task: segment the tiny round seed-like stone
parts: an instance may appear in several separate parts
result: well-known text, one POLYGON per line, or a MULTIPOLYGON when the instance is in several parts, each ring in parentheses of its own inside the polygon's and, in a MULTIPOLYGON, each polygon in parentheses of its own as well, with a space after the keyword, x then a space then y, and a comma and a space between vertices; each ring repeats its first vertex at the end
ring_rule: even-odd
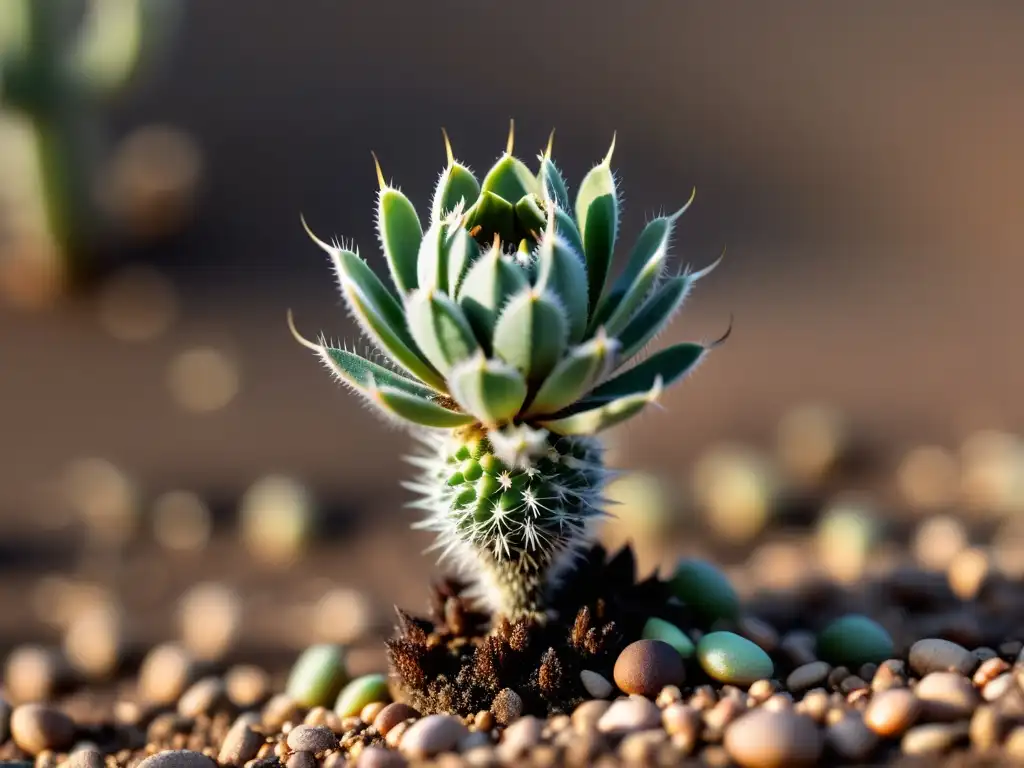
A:
POLYGON ((1001 658, 996 657, 989 659, 981 664, 974 674, 972 681, 977 687, 983 687, 1010 669, 1010 664, 1001 658))
POLYGON ((90 747, 85 749, 76 749, 70 753, 67 761, 65 764, 66 768, 105 768, 105 762, 102 754, 96 749, 90 747))
POLYGON ((921 677, 931 672, 944 671, 956 671, 966 675, 972 674, 977 664, 977 659, 965 648, 958 644, 947 640, 936 638, 921 639, 912 645, 909 652, 909 660, 911 668, 921 677))
POLYGON ((829 725, 825 737, 826 743, 832 751, 849 761, 863 761, 874 751, 879 741, 878 735, 867 727, 859 714, 848 714, 835 710, 839 715, 835 723, 829 725))
POLYGON ((13 740, 18 747, 32 755, 37 755, 45 750, 64 751, 73 744, 75 732, 75 726, 72 720, 61 711, 39 704, 25 704, 15 708, 11 715, 10 730, 13 740))
POLYGON ((373 702, 390 700, 390 696, 386 676, 379 674, 370 674, 355 679, 348 683, 338 696, 334 710, 340 717, 346 717, 358 715, 362 708, 373 702))
POLYGON ((507 726, 521 717, 524 707, 523 699, 513 689, 505 688, 494 697, 490 710, 497 723, 507 726))
POLYGON ((637 694, 653 698, 667 685, 680 685, 685 678, 685 670, 679 653, 670 645, 658 640, 640 640, 632 643, 623 650, 616 661, 613 673, 616 684, 623 691, 630 694, 637 694))
POLYGON ((292 669, 287 682, 286 693, 298 704, 305 707, 310 707, 319 705, 328 707, 333 704, 348 679, 343 647, 331 644, 319 644, 307 648, 299 657, 292 669))
POLYGON ((924 703, 926 713, 931 720, 954 720, 969 716, 977 704, 979 697, 975 689, 969 680, 956 672, 932 672, 922 678, 914 690, 915 695, 924 703))
POLYGON ((356 768, 405 768, 407 761, 398 753, 393 750, 375 746, 369 746, 360 751, 355 763, 356 768))
POLYGON ((713 632, 704 636, 697 645, 697 657, 704 671, 714 679, 736 685, 748 685, 760 679, 773 677, 774 666, 768 654, 754 643, 736 634, 729 632, 713 632))
POLYGON ((590 670, 581 670, 580 675, 581 683, 589 695, 596 699, 604 699, 611 695, 614 689, 611 683, 601 675, 590 670))
POLYGON ((662 724, 667 733, 671 735, 684 734, 696 734, 700 731, 701 719, 698 713, 692 708, 682 704, 673 704, 662 710, 662 724))
POLYGON ((287 736, 287 743, 290 750, 297 751, 303 751, 318 755, 322 754, 328 750, 337 748, 338 740, 334 733, 327 726, 319 726, 299 725, 292 729, 287 736))
POLYGON ((831 665, 823 661, 817 661, 797 667, 786 679, 786 687, 795 694, 799 694, 816 687, 821 687, 825 682, 832 671, 831 665))
POLYGON ((138 764, 138 768, 215 768, 216 764, 213 759, 200 752, 188 750, 169 750, 156 753, 138 764))
POLYGON ((595 730, 599 721, 611 706, 609 702, 602 700, 592 700, 581 703, 572 713, 571 718, 573 726, 578 733, 585 733, 595 730))
POLYGON ((254 665, 236 665, 227 671, 224 680, 226 692, 232 703, 241 708, 247 708, 257 706, 266 699, 270 690, 270 678, 266 671, 254 665))
POLYGON ((382 701, 376 701, 366 705, 360 710, 359 717, 360 720, 365 723, 372 724, 379 713, 383 710, 387 703, 382 701))
POLYGON ((1015 682, 1012 674, 1008 673, 1004 673, 991 681, 985 685, 982 691, 982 696, 984 700, 991 702, 998 700, 1014 687, 1015 682))
POLYGON ((615 700, 597 723, 598 730, 605 733, 619 734, 650 729, 658 727, 661 722, 661 711, 648 699, 637 696, 615 700))
POLYGON ((866 616, 852 614, 840 618, 834 621, 819 634, 817 646, 819 656, 830 663, 855 668, 867 663, 879 663, 891 657, 894 652, 894 646, 891 636, 881 625, 866 616))
POLYGON ((729 756, 744 768, 787 768, 813 765, 822 753, 823 740, 815 723, 808 718, 791 712, 773 712, 759 708, 739 717, 725 730, 724 746, 729 756))
POLYGON ((921 713, 921 700, 906 688, 891 688, 872 695, 864 714, 864 725, 881 736, 891 737, 900 735, 914 724, 921 713))
POLYGON ((904 753, 914 755, 946 753, 960 742, 966 740, 969 734, 969 725, 965 722, 960 723, 919 725, 907 731, 901 742, 901 748, 904 753))
POLYGON ((317 761, 314 755, 307 751, 297 751, 288 757, 285 763, 286 768, 317 768, 317 761))
POLYGON ((401 737, 400 750, 410 758, 425 758, 452 750, 460 740, 468 734, 468 730, 459 719, 448 715, 435 714, 427 716, 415 722, 405 730, 401 737))
POLYGON ((677 566, 671 578, 671 587, 674 594, 706 620, 729 619, 735 618, 739 611, 739 597, 726 576, 717 567, 706 561, 691 559, 681 561, 677 566))
POLYGON ((167 643, 153 648, 144 659, 138 673, 138 688, 140 696, 146 701, 153 704, 171 704, 179 698, 192 678, 194 667, 193 657, 187 650, 177 644, 167 643))
POLYGON ((226 689, 222 680, 217 677, 207 677, 196 682, 183 693, 178 702, 178 713, 185 717, 195 718, 212 712, 223 703, 226 697, 226 689))
POLYGON ((683 631, 674 625, 657 617, 652 617, 645 623, 641 635, 643 639, 659 640, 673 647, 683 659, 692 657, 695 651, 695 645, 683 631))
POLYGON ((262 712, 262 722, 268 729, 281 729, 286 722, 293 722, 299 719, 301 715, 301 706, 287 694, 275 694, 264 706, 262 712))
POLYGON ((408 705, 400 702, 393 702, 383 708, 373 721, 373 725, 382 735, 386 736, 397 725, 407 720, 420 717, 420 713, 415 709, 408 705))
POLYGON ((512 764, 519 758, 540 742, 544 724, 537 718, 530 715, 517 720, 507 727, 502 736, 502 740, 498 750, 498 755, 503 763, 512 764))
POLYGON ((239 717, 228 731, 223 740, 217 760, 223 765, 234 766, 242 766, 247 762, 256 758, 260 748, 264 744, 265 738, 251 728, 251 718, 239 717))

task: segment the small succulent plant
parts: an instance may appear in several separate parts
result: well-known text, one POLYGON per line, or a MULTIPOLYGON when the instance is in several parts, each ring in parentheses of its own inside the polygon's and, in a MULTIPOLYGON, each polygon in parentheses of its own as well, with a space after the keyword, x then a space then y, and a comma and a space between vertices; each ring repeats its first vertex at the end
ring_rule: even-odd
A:
POLYGON ((411 459, 422 475, 408 486, 421 496, 415 504, 428 513, 420 526, 437 533, 436 548, 455 560, 486 607, 499 616, 545 618, 553 590, 593 540, 594 524, 605 514, 602 490, 609 476, 596 434, 633 416, 658 399, 664 389, 694 369, 716 343, 678 343, 635 362, 682 305, 693 285, 711 270, 670 274, 666 266, 673 227, 690 203, 646 223, 620 276, 609 280, 621 209, 611 164, 613 148, 581 181, 573 206, 548 142, 536 173, 514 155, 511 129, 506 150, 481 180, 455 159, 446 133, 447 166, 439 177, 426 227, 406 196, 386 181, 378 163, 377 227, 393 285, 383 283, 354 249, 312 238, 330 255, 348 309, 380 353, 374 361, 345 348, 303 340, 335 375, 388 417, 416 427, 426 450, 411 459))

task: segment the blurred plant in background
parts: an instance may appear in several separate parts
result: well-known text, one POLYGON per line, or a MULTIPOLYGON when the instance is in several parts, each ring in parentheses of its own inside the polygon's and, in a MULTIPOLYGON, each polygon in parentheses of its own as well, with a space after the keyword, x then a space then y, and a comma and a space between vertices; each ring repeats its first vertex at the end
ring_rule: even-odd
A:
POLYGON ((108 135, 108 106, 148 66, 162 58, 177 27, 181 6, 178 0, 6 0, 0 4, 0 290, 10 302, 21 305, 44 305, 112 260, 116 248, 134 242, 152 240, 179 230, 188 215, 201 171, 201 156, 190 138, 175 129, 157 126, 143 126, 115 144, 108 135))

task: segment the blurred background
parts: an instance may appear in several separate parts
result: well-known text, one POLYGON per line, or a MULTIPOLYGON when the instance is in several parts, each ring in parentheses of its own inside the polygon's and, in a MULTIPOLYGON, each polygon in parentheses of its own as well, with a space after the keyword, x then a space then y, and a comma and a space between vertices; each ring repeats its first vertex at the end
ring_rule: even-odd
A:
MULTIPOLYGON (((369 629, 391 622, 379 606, 422 604, 434 566, 404 504, 408 437, 384 426, 334 382, 286 330, 287 307, 305 334, 356 340, 326 260, 299 225, 300 212, 320 236, 352 238, 374 262, 375 150, 387 176, 424 207, 444 162, 443 125, 460 160, 483 172, 504 149, 509 118, 515 118, 517 155, 531 159, 555 127, 554 156, 573 184, 603 155, 617 130, 615 160, 625 197, 622 243, 629 243, 650 216, 697 196, 676 237, 677 261, 701 268, 727 249, 723 265, 700 286, 664 341, 716 338, 733 319, 733 334, 692 379, 666 396, 664 412, 644 415, 610 435, 614 464, 633 473, 615 488, 623 518, 607 537, 650 541, 640 559, 651 568, 686 550, 712 552, 729 563, 749 559, 776 576, 808 567, 786 547, 794 526, 826 548, 833 541, 865 543, 834 576, 854 579, 891 540, 938 571, 967 551, 990 567, 1021 567, 1017 516, 1024 516, 1024 399, 1021 180, 1024 174, 1024 6, 1002 2, 577 2, 370 2, 242 0, 170 1, 135 34, 127 21, 93 46, 101 64, 157 51, 103 100, 40 66, 18 69, 28 46, 8 18, 0 185, 0 253, 4 274, 0 346, 0 645, 68 642, 83 606, 101 605, 100 638, 182 638, 213 656, 234 644, 291 649, 342 631, 329 611, 358 612, 369 629), (40 237, 36 151, 71 124, 70 146, 88 153, 82 188, 98 190, 112 236, 79 244, 40 237), (189 638, 189 615, 210 616, 209 605, 229 623, 189 638)), ((85 28, 80 1, 46 0, 68 14, 54 29, 85 28)), ((134 4, 99 0, 112 13, 134 4)))

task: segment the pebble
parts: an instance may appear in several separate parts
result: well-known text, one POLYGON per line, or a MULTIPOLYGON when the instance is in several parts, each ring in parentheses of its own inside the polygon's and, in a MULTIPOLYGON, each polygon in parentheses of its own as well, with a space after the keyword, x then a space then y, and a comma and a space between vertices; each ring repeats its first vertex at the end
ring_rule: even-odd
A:
POLYGON ((291 670, 286 687, 286 693, 298 704, 305 707, 322 706, 329 707, 335 704, 343 686, 348 682, 344 650, 340 645, 326 644, 319 644, 308 647, 300 656, 291 670))
POLYGON ((881 625, 866 616, 855 614, 851 614, 839 618, 828 625, 819 635, 817 641, 818 656, 834 665, 843 665, 854 669, 866 663, 880 663, 893 656, 894 648, 891 636, 881 625))
POLYGON ((142 663, 138 675, 138 688, 140 696, 146 701, 152 704, 171 704, 177 701, 191 680, 194 668, 194 660, 189 652, 177 644, 167 643, 155 647, 147 654, 142 663))
POLYGON ((910 755, 937 754, 947 752, 960 742, 966 740, 969 734, 969 724, 965 722, 957 723, 919 725, 907 731, 901 742, 901 748, 904 753, 910 755))
POLYGON ((509 763, 514 761, 540 742, 544 724, 540 719, 532 716, 527 716, 517 720, 506 728, 498 749, 498 756, 502 762, 509 763))
POLYGON ((595 699, 606 699, 612 694, 614 687, 605 677, 591 670, 581 670, 580 675, 581 683, 589 695, 595 699))
POLYGON ((681 704, 673 704, 662 711, 662 724, 666 732, 672 736, 683 734, 696 736, 699 732, 701 723, 700 715, 691 707, 681 704))
POLYGON ((969 724, 969 735, 971 743, 975 748, 983 751, 995 747, 1001 738, 1004 724, 1003 719, 994 706, 981 706, 974 711, 969 724))
POLYGON ((188 750, 167 750, 155 754, 147 758, 138 764, 137 768, 215 768, 216 764, 213 759, 200 752, 188 750))
POLYGON ((43 701, 51 698, 64 681, 63 663, 59 653, 52 649, 31 645, 26 645, 15 648, 8 655, 4 671, 3 680, 7 693, 15 703, 23 703, 43 701))
POLYGON ((695 645, 687 635, 678 627, 668 622, 652 616, 644 625, 641 636, 644 639, 659 640, 673 647, 683 659, 692 657, 695 651, 695 645))
POLYGON ((817 727, 811 719, 791 712, 775 712, 756 709, 738 718, 726 730, 723 744, 726 751, 731 758, 744 768, 790 768, 812 765, 818 760, 823 748, 823 740, 817 727))
POLYGON ((823 661, 817 661, 797 667, 786 679, 786 687, 795 694, 799 694, 811 689, 822 686, 832 671, 831 665, 823 661))
POLYGON ((103 755, 98 750, 91 748, 85 749, 76 749, 70 754, 65 764, 66 768, 105 768, 105 761, 103 755))
POLYGON ((628 734, 623 738, 619 745, 618 754, 627 765, 652 765, 657 764, 656 758, 659 747, 667 741, 668 737, 664 731, 660 729, 635 732, 628 734))
POLYGON ((507 726, 520 718, 523 712, 524 706, 522 698, 513 689, 505 688, 494 697, 490 710, 498 724, 507 726))
POLYGON ((177 711, 183 716, 193 718, 210 713, 223 704, 226 698, 226 688, 223 681, 217 677, 206 677, 196 682, 183 693, 178 702, 177 711))
POLYGON ((356 768, 404 768, 407 764, 406 760, 398 753, 392 750, 376 746, 370 746, 363 749, 356 760, 355 764, 356 768))
POLYGON ((1013 674, 1008 673, 1004 673, 991 681, 985 685, 982 691, 982 697, 987 701, 991 702, 1000 698, 1013 688, 1015 683, 1013 674))
POLYGON ((401 737, 400 750, 410 758, 427 758, 453 749, 456 745, 469 731, 456 717, 436 714, 424 717, 411 725, 401 737))
POLYGON ((6 699, 0 696, 0 744, 6 741, 10 734, 10 721, 12 710, 11 706, 6 699))
POLYGON ((292 697, 285 693, 281 693, 271 697, 264 706, 262 710, 262 722, 270 729, 279 729, 286 722, 298 720, 301 712, 301 707, 292 697))
POLYGON ((420 718, 420 714, 417 710, 406 704, 399 702, 394 702, 385 706, 377 715, 373 721, 373 725, 382 735, 386 736, 390 730, 400 723, 410 719, 420 718))
POLYGON ((18 747, 32 755, 36 755, 45 750, 64 751, 74 743, 75 726, 72 720, 64 713, 41 704, 24 704, 15 708, 11 714, 10 727, 11 737, 18 747))
POLYGON ((317 768, 318 763, 316 758, 311 752, 305 751, 297 751, 288 757, 285 764, 286 768, 317 768))
POLYGON ((614 666, 613 676, 618 687, 627 694, 637 694, 654 698, 666 685, 680 685, 686 677, 681 655, 670 645, 658 640, 639 640, 628 645, 619 655, 614 666))
POLYGON ((827 728, 825 736, 825 744, 836 754, 848 760, 855 761, 863 761, 872 753, 879 743, 879 736, 867 726, 859 714, 853 713, 842 717, 836 722, 827 728))
POLYGON ((250 760, 254 759, 265 740, 263 736, 252 729, 252 718, 239 717, 225 735, 217 760, 223 765, 241 766, 250 760))
POLYGON ((225 687, 228 698, 237 706, 241 708, 255 707, 264 702, 270 691, 270 679, 268 673, 261 668, 254 665, 243 665, 235 665, 226 672, 224 679, 225 687))
POLYGON ((690 559, 679 562, 670 580, 673 593, 709 623, 719 619, 734 619, 739 612, 740 604, 738 595, 729 580, 722 571, 712 564, 703 560, 690 559))
POLYGON ((701 666, 708 675, 719 681, 736 685, 748 685, 762 678, 771 678, 774 673, 774 665, 767 653, 751 641, 735 633, 722 631, 710 633, 701 638, 697 646, 697 656, 701 666))
POLYGON ((376 701, 368 704, 361 709, 358 716, 362 722, 372 724, 380 712, 387 706, 387 702, 381 701, 376 701))
POLYGON ((302 724, 295 727, 288 733, 287 742, 289 749, 296 751, 304 751, 317 755, 321 755, 328 750, 338 748, 338 741, 331 729, 325 726, 311 726, 302 724))
POLYGON ((923 702, 928 719, 946 721, 968 717, 977 705, 979 700, 978 693, 968 679, 955 672, 932 672, 921 679, 914 690, 915 695, 923 702))
POLYGON ((582 703, 576 707, 571 716, 571 721, 573 726, 578 733, 583 733, 595 730, 601 718, 608 710, 611 706, 610 702, 602 700, 590 700, 582 703))
POLYGON ((645 730, 657 727, 661 721, 661 711, 648 699, 638 696, 632 696, 628 698, 619 699, 613 702, 599 719, 597 725, 598 730, 604 733, 619 734, 634 731, 645 730))
POLYGON ((885 737, 897 737, 914 725, 921 712, 922 704, 912 691, 904 688, 894 688, 874 694, 864 713, 864 722, 874 732, 885 737))
POLYGON ((386 675, 378 674, 368 674, 355 679, 348 683, 339 694, 334 709, 338 716, 343 717, 358 715, 364 707, 373 702, 383 702, 390 699, 386 675))
POLYGON ((932 672, 945 671, 956 671, 964 675, 971 675, 977 665, 977 658, 961 645, 947 640, 935 638, 930 638, 917 641, 911 647, 909 653, 909 662, 912 669, 922 677, 932 672))

